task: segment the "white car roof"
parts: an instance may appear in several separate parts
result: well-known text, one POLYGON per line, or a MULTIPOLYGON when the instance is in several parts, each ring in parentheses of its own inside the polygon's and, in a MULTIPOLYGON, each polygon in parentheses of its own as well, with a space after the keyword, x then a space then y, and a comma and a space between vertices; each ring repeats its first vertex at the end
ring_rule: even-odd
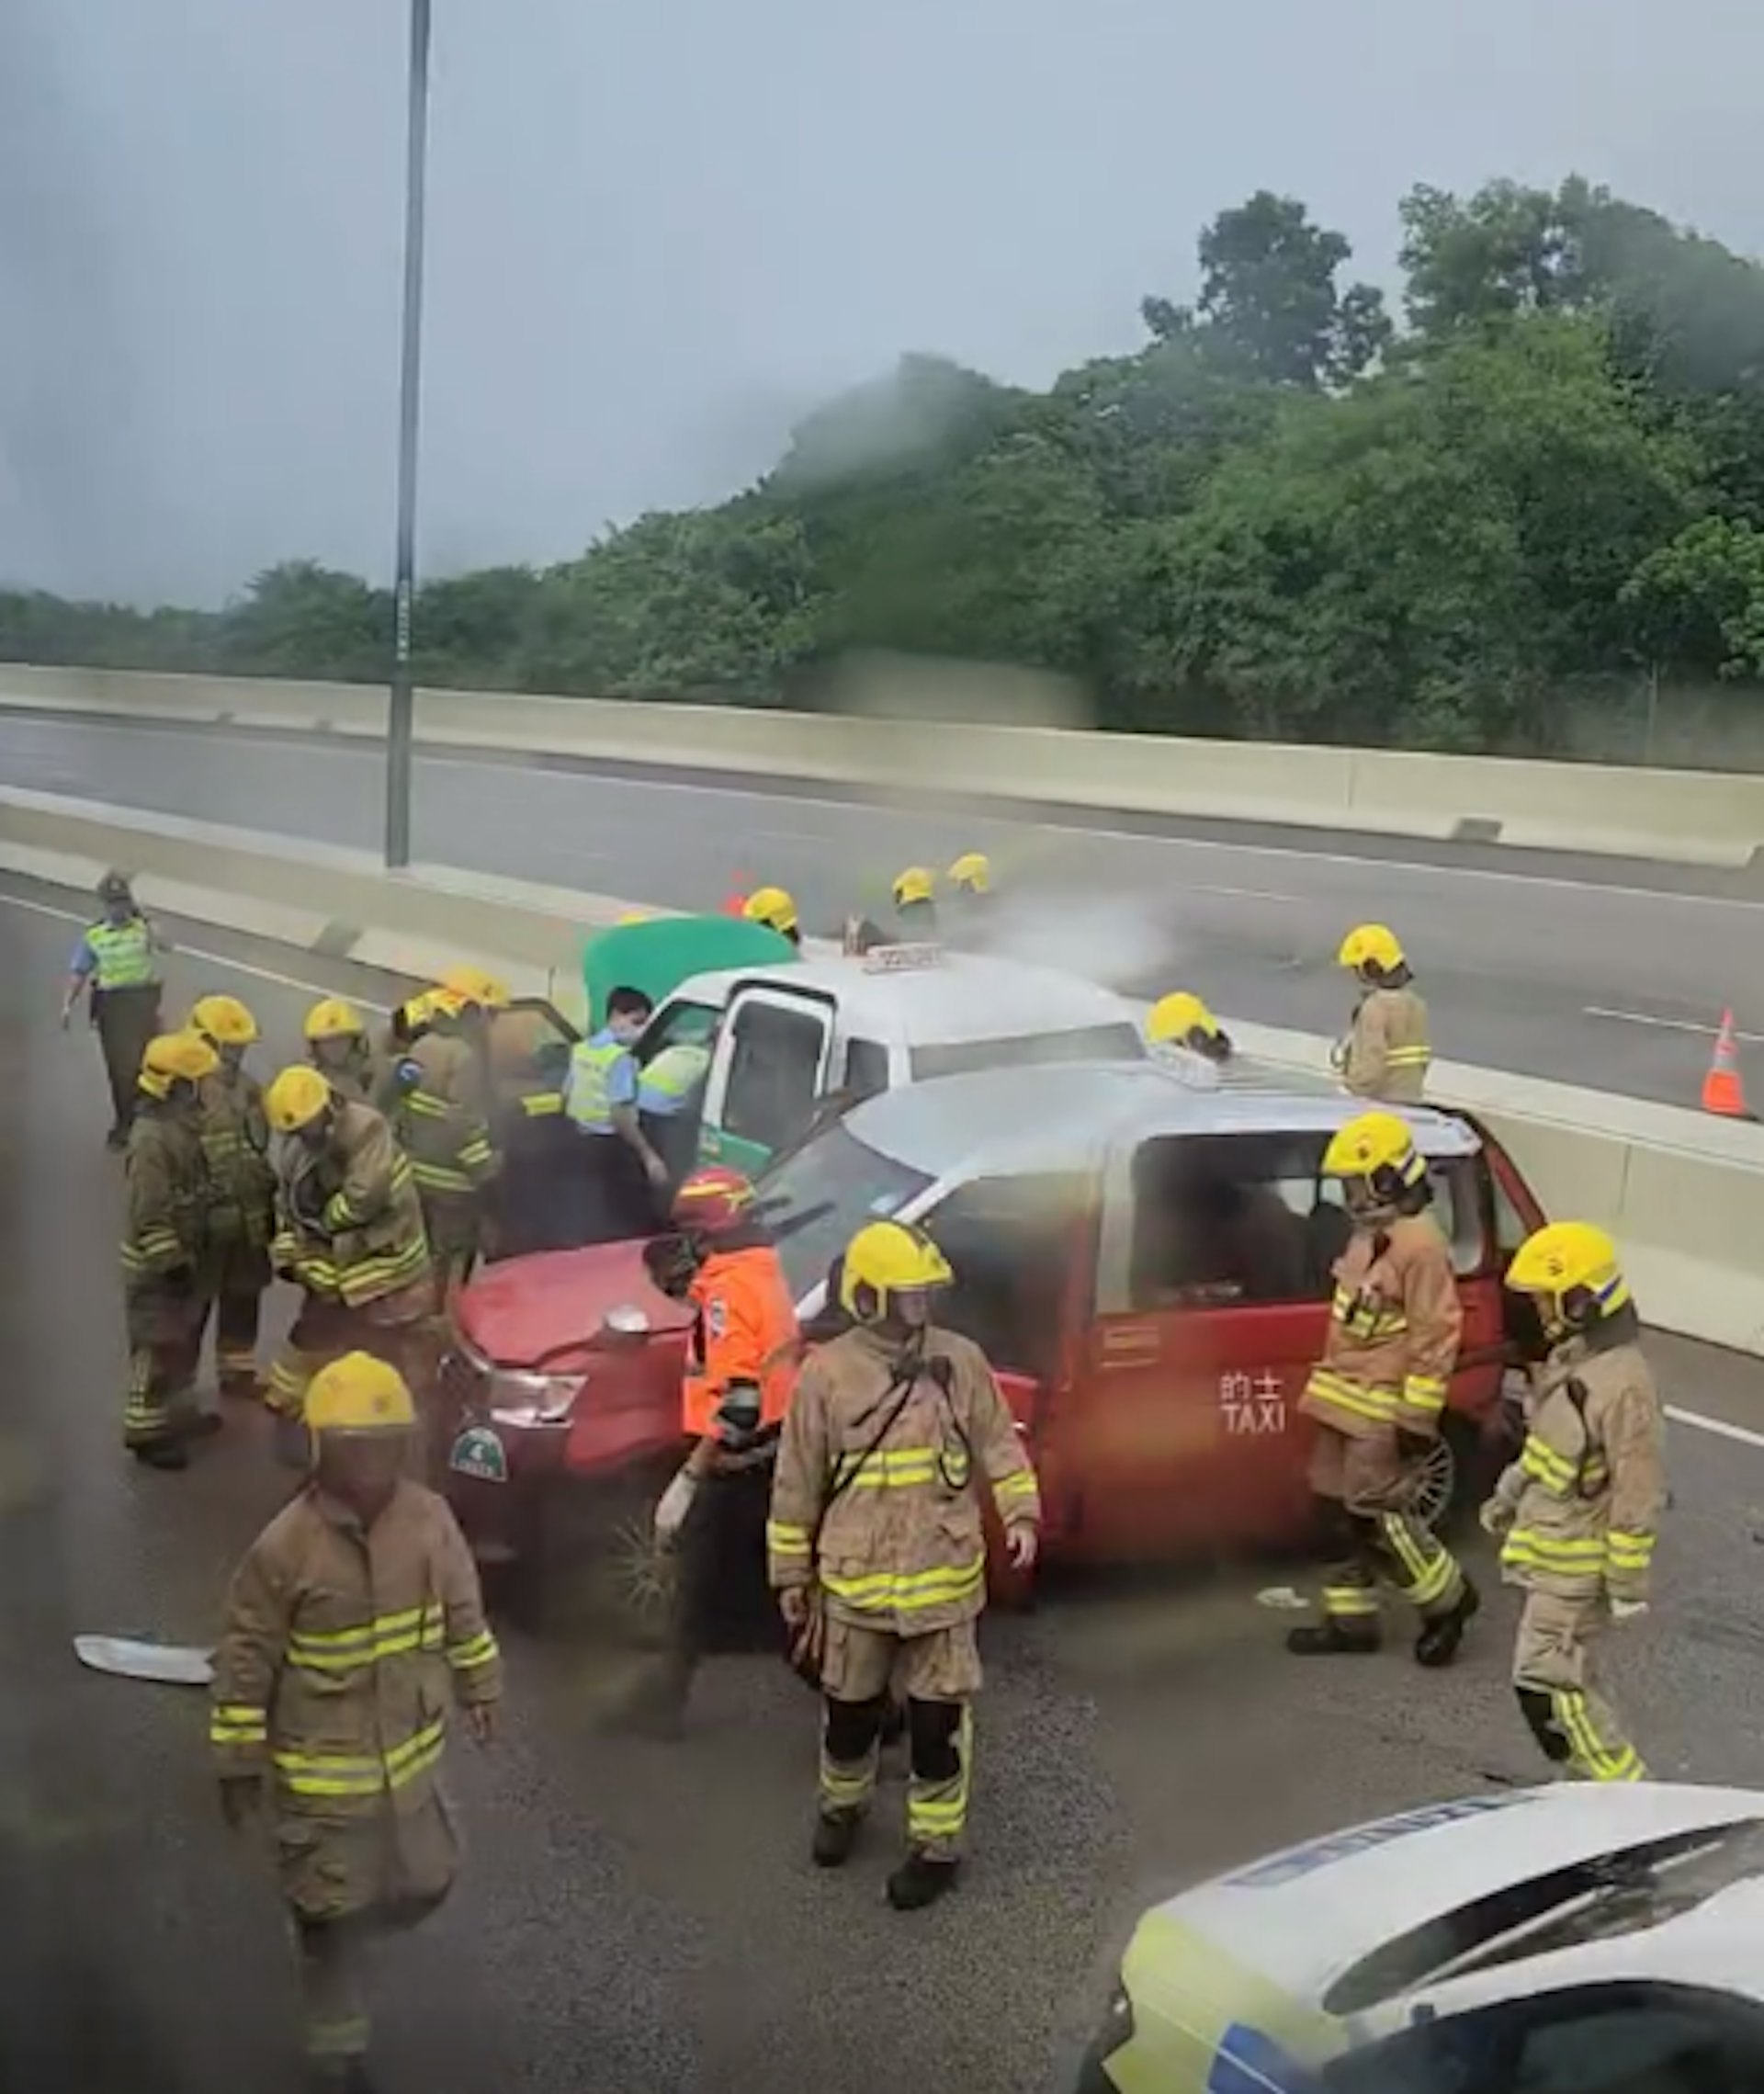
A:
POLYGON ((837 1001, 842 1029, 887 1044, 922 1047, 1065 1033, 1117 1024, 1138 1028, 1136 1009, 1127 999, 1074 974, 1008 959, 945 949, 939 961, 899 972, 866 965, 860 957, 808 955, 794 963, 699 973, 678 985, 670 997, 725 1006, 740 985, 756 984, 820 992, 837 1001))
POLYGON ((1724 1981, 1756 1995, 1763 1976, 1756 1946, 1764 1916, 1764 1876, 1748 1875, 1684 1914, 1650 1928, 1593 1939, 1527 1958, 1521 1941, 1484 1967, 1460 1977, 1451 1976, 1452 1937, 1422 1930, 1520 1884, 1582 1864, 1619 1860, 1627 1851, 1680 1835, 1764 1823, 1764 1794, 1748 1790, 1650 1783, 1634 1784, 1569 1784, 1483 1794, 1414 1810, 1288 1849, 1167 1901, 1145 1918, 1194 1931, 1313 2009, 1352 2014, 1422 1993, 1442 2011, 1585 1978, 1701 1970, 1713 1983, 1713 1962, 1726 1964, 1724 1981), (1413 1937, 1411 1953, 1385 1963, 1383 1986, 1366 1960, 1413 1937), (1730 1947, 1724 1956, 1710 1945, 1724 1939, 1730 1947))
MULTIPOLYGON (((948 1176, 983 1154, 989 1170, 1050 1170, 1094 1167, 1114 1147, 1165 1134, 1329 1133, 1365 1109, 1363 1102, 1341 1093, 1235 1084, 1205 1089, 1184 1080, 1181 1070, 1148 1060, 1015 1067, 953 1076, 898 1088, 856 1106, 842 1123, 849 1134, 882 1154, 933 1179, 948 1176)), ((1477 1153, 1481 1144, 1474 1129, 1462 1119, 1425 1107, 1397 1108, 1423 1154, 1439 1160, 1477 1153)))

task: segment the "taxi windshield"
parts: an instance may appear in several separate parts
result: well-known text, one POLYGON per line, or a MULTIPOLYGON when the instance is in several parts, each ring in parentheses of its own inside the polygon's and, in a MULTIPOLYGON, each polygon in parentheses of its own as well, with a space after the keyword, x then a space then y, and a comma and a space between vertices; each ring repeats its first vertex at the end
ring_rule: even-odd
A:
POLYGON ((822 1279, 831 1262, 866 1221, 893 1215, 933 1182, 931 1178, 877 1152, 852 1136, 842 1126, 835 1125, 781 1160, 763 1177, 758 1187, 794 1296, 798 1302, 822 1279))

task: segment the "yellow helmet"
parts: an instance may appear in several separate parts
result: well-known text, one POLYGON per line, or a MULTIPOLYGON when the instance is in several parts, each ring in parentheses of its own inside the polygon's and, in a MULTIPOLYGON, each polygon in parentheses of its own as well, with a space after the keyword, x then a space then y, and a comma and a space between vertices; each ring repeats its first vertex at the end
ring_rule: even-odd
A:
POLYGON ((1428 1166, 1414 1144, 1409 1128, 1402 1119, 1389 1112, 1374 1111, 1357 1115, 1340 1128, 1326 1146, 1321 1166, 1324 1176, 1346 1180, 1365 1179, 1378 1194, 1389 1196, 1424 1182, 1428 1166))
POLYGON ((844 1253, 840 1280, 840 1302, 846 1311, 860 1322, 876 1322, 888 1316, 896 1295, 946 1286, 953 1282, 953 1272, 943 1251, 922 1230, 899 1221, 887 1220, 868 1224, 853 1238, 844 1253))
POLYGON ((1201 998, 1190 992, 1180 991, 1165 995, 1152 1006, 1146 1024, 1146 1037, 1154 1045, 1183 1045, 1195 1031, 1214 1040, 1220 1033, 1218 1022, 1201 998))
POLYGON ((1406 964, 1406 956, 1398 939, 1387 926, 1380 923, 1363 923, 1351 930, 1343 939, 1338 952, 1338 965, 1357 972, 1370 968, 1387 974, 1406 964))
POLYGON ((896 908, 932 902, 934 899, 936 882, 934 872, 922 866, 914 866, 907 868, 898 875, 893 884, 892 894, 896 908))
POLYGON ((463 1003, 449 991, 439 988, 417 993, 407 1000, 395 1013, 395 1016, 412 1036, 443 1013, 457 1014, 463 1003))
POLYGON ((264 1095, 264 1109, 272 1127, 280 1134, 292 1134, 310 1125, 333 1103, 334 1094, 324 1077, 311 1065, 301 1064, 284 1069, 269 1084, 264 1095))
POLYGON ((981 853, 970 852, 957 857, 948 869, 946 876, 953 888, 971 895, 985 895, 991 889, 991 870, 989 858, 981 853))
POLYGON ((322 1367, 309 1385, 305 1398, 304 1421, 312 1433, 407 1432, 415 1425, 415 1409, 410 1387, 393 1365, 356 1350, 322 1367))
POLYGON ((303 1035, 307 1041, 314 1043, 327 1040, 365 1036, 368 1027, 361 1014, 348 1001, 338 998, 327 998, 314 1004, 307 1013, 303 1023, 303 1035))
POLYGON ((777 886, 766 886, 757 889, 748 897, 742 906, 741 915, 747 920, 763 925, 786 936, 797 930, 799 922, 797 904, 788 891, 777 886))
POLYGON ((191 1010, 187 1023, 188 1029, 202 1034, 214 1045, 249 1046, 259 1038, 259 1030, 253 1014, 243 1003, 228 995, 209 995, 199 1000, 191 1010))
POLYGON ((199 1033, 187 1029, 151 1038, 144 1051, 138 1077, 138 1088, 146 1095, 163 1102, 168 1097, 174 1083, 181 1080, 197 1084, 219 1069, 219 1058, 211 1043, 199 1033))
POLYGON ((501 979, 476 967, 461 965, 449 968, 441 978, 431 998, 437 1007, 456 1012, 474 1003, 489 1010, 506 1009, 510 1002, 510 990, 501 979))
POLYGON ((1516 1292, 1546 1297, 1545 1322, 1559 1327, 1609 1314, 1630 1302, 1631 1296, 1620 1265, 1616 1246, 1607 1232, 1587 1222, 1566 1221, 1546 1225, 1529 1237, 1510 1261, 1506 1284, 1516 1292), (1571 1314, 1567 1297, 1577 1295, 1586 1297, 1586 1307, 1571 1314))

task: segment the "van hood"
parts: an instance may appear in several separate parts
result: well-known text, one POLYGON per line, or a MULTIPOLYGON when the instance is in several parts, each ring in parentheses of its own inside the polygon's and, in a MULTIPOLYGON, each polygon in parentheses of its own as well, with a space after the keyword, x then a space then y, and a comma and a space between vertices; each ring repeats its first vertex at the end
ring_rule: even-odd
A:
POLYGON ((643 1239, 501 1261, 486 1267, 460 1292, 454 1307, 455 1325, 467 1344, 491 1366, 546 1372, 566 1371, 586 1358, 609 1308, 630 1306, 644 1311, 653 1330, 684 1330, 691 1324, 692 1310, 653 1287, 643 1262, 643 1239))

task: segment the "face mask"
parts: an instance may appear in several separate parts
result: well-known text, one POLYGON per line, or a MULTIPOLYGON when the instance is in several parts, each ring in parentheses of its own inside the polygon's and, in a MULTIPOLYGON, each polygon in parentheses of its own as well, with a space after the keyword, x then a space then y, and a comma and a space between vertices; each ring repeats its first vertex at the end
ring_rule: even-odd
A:
POLYGON ((623 1047, 632 1047, 640 1036, 642 1029, 641 1021, 621 1017, 611 1021, 608 1028, 615 1042, 623 1047))

